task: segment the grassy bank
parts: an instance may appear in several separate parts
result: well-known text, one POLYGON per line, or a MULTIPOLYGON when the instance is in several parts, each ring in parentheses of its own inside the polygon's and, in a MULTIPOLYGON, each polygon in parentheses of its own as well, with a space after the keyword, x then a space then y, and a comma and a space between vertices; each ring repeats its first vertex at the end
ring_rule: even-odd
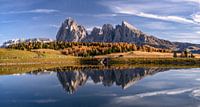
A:
POLYGON ((56 51, 48 50, 44 50, 39 52, 35 51, 23 51, 19 50, 5 49, 0 49, 0 65, 26 65, 43 64, 59 64, 63 63, 72 65, 77 64, 80 62, 79 58, 71 56, 62 55, 62 54, 56 51))
POLYGON ((99 65, 77 65, 59 64, 38 64, 36 65, 14 65, 0 66, 0 75, 4 75, 21 74, 31 72, 42 72, 47 70, 51 71, 55 71, 56 72, 57 70, 61 71, 65 71, 65 72, 70 70, 71 71, 91 70, 116 70, 123 69, 140 68, 158 68, 175 69, 180 69, 195 68, 199 68, 198 66, 194 66, 184 65, 185 66, 177 65, 168 65, 144 64, 113 64, 109 66, 99 65), (61 68, 62 70, 60 70, 61 68))
POLYGON ((173 58, 171 53, 152 53, 135 51, 133 52, 122 53, 110 54, 102 56, 96 56, 92 58, 90 57, 78 57, 66 55, 64 55, 59 51, 52 50, 46 49, 29 51, 25 51, 8 49, 0 49, 0 64, 1 66, 6 65, 34 65, 47 64, 54 65, 52 64, 59 65, 69 65, 67 66, 76 65, 96 65, 100 64, 100 61, 105 58, 109 58, 108 65, 128 64, 133 65, 131 64, 138 65, 146 65, 144 64, 152 65, 173 66, 191 66, 200 67, 200 59, 198 58, 173 58), (158 57, 155 56, 160 56, 158 57))
POLYGON ((200 59, 194 58, 111 58, 109 62, 110 65, 119 64, 138 64, 136 65, 145 64, 152 65, 167 66, 187 66, 200 67, 200 59))

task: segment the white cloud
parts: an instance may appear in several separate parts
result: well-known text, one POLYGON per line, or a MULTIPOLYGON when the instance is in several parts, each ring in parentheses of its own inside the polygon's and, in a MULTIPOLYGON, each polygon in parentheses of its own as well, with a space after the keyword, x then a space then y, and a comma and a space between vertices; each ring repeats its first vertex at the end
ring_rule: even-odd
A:
POLYGON ((132 102, 139 99, 146 97, 149 97, 161 95, 176 95, 183 94, 189 92, 190 92, 193 97, 199 97, 200 95, 200 91, 198 87, 194 87, 192 88, 186 88, 180 89, 182 88, 178 89, 166 90, 160 91, 150 92, 138 94, 130 96, 123 96, 115 98, 113 102, 116 103, 121 103, 128 104, 128 102, 132 102))
POLYGON ((146 93, 138 94, 135 96, 143 98, 144 97, 154 96, 161 95, 175 95, 180 94, 194 90, 192 89, 194 88, 191 88, 187 89, 181 89, 167 90, 154 92, 146 93))
POLYGON ((200 89, 196 89, 192 91, 191 96, 192 96, 198 100, 200 100, 200 89))
POLYGON ((52 9, 34 9, 36 10, 31 10, 26 12, 35 13, 51 13, 58 12, 58 10, 52 9))
POLYGON ((199 32, 198 31, 193 33, 187 32, 181 32, 183 33, 177 32, 177 35, 180 35, 178 36, 174 36, 175 38, 180 39, 200 39, 200 36, 196 34, 199 32))
POLYGON ((114 17, 119 15, 116 14, 96 14, 92 16, 96 17, 114 17))
POLYGON ((200 25, 200 21, 199 16, 200 18, 200 13, 199 13, 195 11, 195 9, 199 9, 198 5, 195 4, 199 3, 200 3, 200 0, 163 0, 165 1, 156 2, 148 1, 144 3, 127 1, 106 2, 102 3, 101 4, 111 9, 111 11, 116 15, 114 16, 125 15, 130 15, 147 18, 160 20, 165 21, 175 22, 180 23, 191 24, 200 25), (187 14, 192 14, 193 12, 194 14, 191 16, 187 14), (191 3, 192 3, 196 5, 191 5, 191 3), (190 3, 187 3, 188 2, 190 3), (166 5, 163 5, 164 4, 166 5))
POLYGON ((93 27, 89 26, 91 27, 86 27, 86 30, 90 32, 92 31, 94 27, 92 26, 93 27))
POLYGON ((142 25, 142 26, 151 30, 173 30, 177 28, 175 27, 171 24, 163 22, 148 22, 142 25))
POLYGON ((34 10, 20 11, 12 11, 0 13, 1 14, 23 14, 36 13, 40 13, 47 14, 59 12, 58 10, 52 9, 32 9, 34 10))
POLYGON ((53 24, 52 24, 48 25, 53 28, 59 28, 61 26, 53 24))
POLYGON ((200 23, 200 12, 194 14, 193 13, 192 18, 195 22, 200 23))
POLYGON ((99 28, 101 28, 101 26, 88 26, 87 25, 86 30, 90 32, 92 31, 94 27, 99 28))
POLYGON ((190 2, 199 3, 200 5, 200 0, 180 0, 183 1, 190 2))
POLYGON ((167 1, 176 2, 186 2, 199 3, 200 5, 200 0, 169 0, 167 1))
MULTIPOLYGON (((189 97, 191 97, 197 100, 194 101, 199 101, 200 99, 200 88, 198 87, 194 87, 192 88, 181 88, 169 90, 158 91, 143 93, 130 96, 123 96, 117 97, 112 100, 111 99, 110 105, 115 106, 115 105, 126 106, 131 106, 144 105, 148 106, 146 105, 158 106, 162 106, 163 104, 163 102, 152 103, 152 101, 156 100, 157 102, 157 98, 161 98, 164 97, 160 95, 165 95, 163 96, 169 99, 165 99, 166 101, 164 102, 168 101, 172 101, 175 99, 170 99, 168 98, 173 98, 173 96, 175 96, 183 94, 189 97), (155 100, 154 97, 157 96, 157 97, 155 100), (150 97, 149 99, 145 99, 148 97, 150 97), (153 97, 153 99, 150 98, 153 97)), ((178 99, 181 99, 183 98, 179 97, 178 99)), ((174 103, 171 105, 175 104, 177 103, 174 103)), ((184 101, 185 99, 183 97, 184 101)), ((179 101, 181 100, 177 100, 179 101)))
POLYGON ((168 21, 176 22, 181 23, 186 23, 195 24, 199 24, 195 21, 199 20, 199 18, 198 20, 199 16, 195 16, 192 18, 197 20, 193 20, 182 17, 176 16, 165 16, 154 14, 147 13, 141 12, 137 12, 139 11, 132 9, 134 8, 126 7, 128 8, 124 7, 113 6, 110 8, 114 11, 112 12, 123 14, 133 15, 136 16, 148 18, 161 20, 168 21))

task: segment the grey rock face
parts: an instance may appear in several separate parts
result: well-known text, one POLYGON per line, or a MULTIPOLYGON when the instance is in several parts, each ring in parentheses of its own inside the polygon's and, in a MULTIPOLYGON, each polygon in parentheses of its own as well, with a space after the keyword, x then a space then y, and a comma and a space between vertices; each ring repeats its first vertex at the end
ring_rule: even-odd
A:
POLYGON ((135 27, 124 21, 123 20, 122 25, 117 25, 115 31, 114 43, 115 42, 121 42, 136 43, 140 43, 140 42, 144 43, 145 41, 143 35, 141 35, 141 31, 139 30, 135 27))
POLYGON ((115 29, 111 24, 105 24, 101 27, 103 28, 96 28, 95 26, 89 35, 86 30, 83 26, 77 24, 73 19, 69 18, 62 24, 62 25, 59 30, 56 37, 58 41, 77 42, 121 42, 134 43, 138 45, 149 45, 154 47, 163 48, 168 48, 172 49, 179 48, 188 48, 183 46, 185 46, 185 45, 181 43, 177 43, 171 42, 167 40, 160 39, 150 35, 148 35, 144 33, 132 25, 125 21, 123 21, 121 25, 116 25, 115 29))
POLYGON ((58 32, 56 37, 58 41, 77 42, 123 42, 139 44, 139 45, 146 44, 151 45, 157 47, 169 48, 174 47, 174 44, 172 42, 165 40, 159 39, 155 37, 148 35, 144 33, 132 25, 125 21, 123 21, 121 25, 117 25, 115 28, 110 24, 105 24, 101 27, 103 28, 96 28, 95 26, 89 35, 86 30, 83 26, 77 24, 73 19, 69 18, 63 22, 58 32))
POLYGON ((56 37, 57 41, 61 41, 72 42, 78 42, 83 41, 81 40, 87 36, 87 32, 85 28, 82 26, 77 24, 72 18, 69 18, 65 20, 62 24, 58 32, 56 37))
POLYGON ((112 25, 110 24, 104 24, 102 28, 102 32, 103 40, 101 41, 106 42, 113 42, 114 33, 114 29, 112 25))
POLYGON ((101 42, 103 38, 102 35, 101 37, 102 32, 100 28, 94 27, 92 31, 91 30, 91 34, 87 35, 83 40, 83 42, 101 42))

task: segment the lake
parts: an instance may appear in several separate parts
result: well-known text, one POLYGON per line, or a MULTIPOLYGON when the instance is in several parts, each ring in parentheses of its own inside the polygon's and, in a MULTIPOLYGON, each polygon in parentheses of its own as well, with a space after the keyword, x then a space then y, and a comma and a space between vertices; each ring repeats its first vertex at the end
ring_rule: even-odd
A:
POLYGON ((39 70, 18 74, 18 73, 7 75, 0 75, 0 106, 3 107, 68 107, 164 107, 200 107, 200 68, 182 69, 158 68, 144 68, 138 67, 136 68, 127 68, 119 69, 115 68, 107 69, 89 69, 85 68, 81 69, 73 69, 59 68, 44 70, 39 70))

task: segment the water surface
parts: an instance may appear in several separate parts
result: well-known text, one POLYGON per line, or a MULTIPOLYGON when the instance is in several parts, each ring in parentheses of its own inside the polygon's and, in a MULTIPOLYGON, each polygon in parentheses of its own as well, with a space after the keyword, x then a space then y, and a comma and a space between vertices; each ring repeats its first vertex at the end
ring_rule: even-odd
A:
POLYGON ((34 71, 22 74, 4 75, 0 75, 0 106, 3 107, 64 107, 62 106, 71 107, 112 107, 110 106, 119 107, 164 107, 200 107, 200 69, 179 69, 157 68, 138 68, 116 69, 71 69, 71 70, 59 68, 60 69, 55 69, 40 71, 34 71))

